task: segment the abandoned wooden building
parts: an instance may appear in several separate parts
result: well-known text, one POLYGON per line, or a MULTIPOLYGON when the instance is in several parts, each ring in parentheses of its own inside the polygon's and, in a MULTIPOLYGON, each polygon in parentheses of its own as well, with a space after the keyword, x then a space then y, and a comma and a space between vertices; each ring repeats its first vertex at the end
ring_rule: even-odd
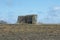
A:
POLYGON ((37 15, 27 15, 25 16, 18 16, 18 20, 17 23, 23 23, 32 24, 36 24, 37 20, 37 15))

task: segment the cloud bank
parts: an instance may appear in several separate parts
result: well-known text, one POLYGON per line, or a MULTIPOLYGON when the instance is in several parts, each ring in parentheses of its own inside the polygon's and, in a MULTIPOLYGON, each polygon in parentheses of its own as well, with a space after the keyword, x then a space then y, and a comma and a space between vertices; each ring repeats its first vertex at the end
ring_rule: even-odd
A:
POLYGON ((43 22, 41 23, 45 23, 49 24, 47 23, 52 24, 60 24, 60 6, 56 6, 54 7, 50 8, 52 9, 48 9, 50 10, 46 12, 48 13, 42 13, 39 15, 44 17, 42 19, 41 16, 39 21, 43 22))

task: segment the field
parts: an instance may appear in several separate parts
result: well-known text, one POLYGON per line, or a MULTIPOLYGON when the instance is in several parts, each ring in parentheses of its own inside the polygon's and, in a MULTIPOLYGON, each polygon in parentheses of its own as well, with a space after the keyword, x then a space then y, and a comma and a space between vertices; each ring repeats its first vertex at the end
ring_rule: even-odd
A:
POLYGON ((31 24, 0 24, 0 40, 60 40, 60 25, 52 24, 43 24, 39 25, 31 24))

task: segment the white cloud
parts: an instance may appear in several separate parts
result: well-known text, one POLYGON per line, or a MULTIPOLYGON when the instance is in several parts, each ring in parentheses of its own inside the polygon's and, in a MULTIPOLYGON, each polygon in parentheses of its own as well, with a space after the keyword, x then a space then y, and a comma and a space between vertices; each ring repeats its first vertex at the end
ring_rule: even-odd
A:
POLYGON ((57 6, 52 9, 56 10, 60 10, 60 6, 57 6))
POLYGON ((13 0, 6 0, 6 5, 10 7, 13 6, 13 0))
POLYGON ((53 24, 57 23, 56 24, 60 23, 60 6, 55 6, 57 7, 52 7, 49 9, 50 10, 46 12, 48 13, 41 13, 40 16, 40 22, 45 23, 55 23, 53 24))

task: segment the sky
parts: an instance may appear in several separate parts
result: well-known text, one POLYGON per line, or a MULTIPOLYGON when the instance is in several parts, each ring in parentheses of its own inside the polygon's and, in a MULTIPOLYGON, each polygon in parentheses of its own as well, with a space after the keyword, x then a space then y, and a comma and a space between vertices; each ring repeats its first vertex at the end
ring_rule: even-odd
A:
POLYGON ((0 0, 0 20, 3 20, 10 23, 16 23, 17 21, 18 16, 27 15, 33 14, 37 14, 38 15, 37 20, 39 23, 48 23, 46 24, 50 23, 49 24, 55 23, 56 24, 60 24, 60 0, 0 0))

